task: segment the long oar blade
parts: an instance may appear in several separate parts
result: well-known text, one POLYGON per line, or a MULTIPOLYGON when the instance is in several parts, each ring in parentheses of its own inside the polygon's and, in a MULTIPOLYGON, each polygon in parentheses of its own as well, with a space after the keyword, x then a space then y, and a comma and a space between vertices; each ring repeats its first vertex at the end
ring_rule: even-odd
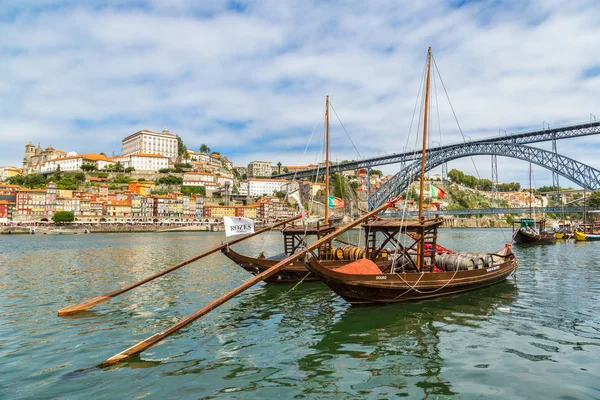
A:
POLYGON ((117 290, 102 296, 99 296, 75 305, 68 306, 58 310, 58 316, 64 316, 84 311, 132 289, 157 278, 180 268, 202 258, 219 251, 229 245, 235 244, 254 236, 277 227, 291 222, 299 218, 298 216, 292 218, 279 222, 271 226, 258 230, 253 233, 231 241, 227 244, 223 244, 206 251, 173 266, 123 288, 117 290))
POLYGON ((309 252, 325 243, 330 241, 338 235, 348 230, 394 204, 398 200, 395 199, 362 216, 353 222, 346 225, 316 241, 302 250, 290 256, 239 286, 178 322, 162 332, 154 335, 115 355, 97 366, 102 367, 106 367, 120 362, 130 358, 148 349, 180 329, 186 326, 257 283, 271 276, 290 263, 299 259, 309 252))

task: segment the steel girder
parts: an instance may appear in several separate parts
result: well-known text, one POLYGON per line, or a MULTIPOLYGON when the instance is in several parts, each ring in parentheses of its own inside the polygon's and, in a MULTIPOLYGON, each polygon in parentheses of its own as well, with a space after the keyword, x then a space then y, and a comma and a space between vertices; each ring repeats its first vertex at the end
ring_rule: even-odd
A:
MULTIPOLYGON (((600 189, 600 171, 567 157, 545 150, 533 147, 509 143, 493 142, 471 142, 463 144, 446 146, 428 151, 425 168, 427 172, 445 162, 464 157, 478 155, 496 155, 524 160, 551 170, 585 188, 590 189, 600 189)), ((414 161, 384 184, 374 193, 369 197, 369 208, 372 209, 379 206, 388 199, 398 195, 406 189, 411 182, 415 181, 420 173, 420 161, 414 161)))
MULTIPOLYGON (((531 211, 527 206, 522 208, 498 208, 476 209, 452 210, 424 211, 424 217, 432 217, 436 215, 475 215, 498 214, 527 214, 531 211)), ((580 213, 584 211, 583 205, 578 207, 565 207, 564 209, 560 207, 555 207, 535 208, 535 213, 557 213, 559 214, 563 212, 568 213, 580 213)), ((382 217, 389 218, 413 217, 418 215, 418 211, 411 211, 406 213, 394 212, 387 212, 379 215, 382 217)), ((588 206, 587 211, 595 211, 600 210, 597 208, 589 208, 588 206)))
MULTIPOLYGON (((431 148, 430 151, 438 151, 458 145, 465 145, 483 143, 499 143, 526 144, 571 138, 591 135, 600 134, 600 122, 589 123, 529 132, 507 136, 489 138, 471 142, 431 148)), ((368 168, 411 161, 421 157, 419 152, 416 156, 414 152, 405 152, 357 161, 352 161, 345 163, 330 165, 330 174, 334 173, 362 168, 368 168)), ((323 168, 319 169, 311 169, 290 173, 276 175, 276 177, 283 178, 303 178, 314 177, 318 171, 322 174, 323 168)))

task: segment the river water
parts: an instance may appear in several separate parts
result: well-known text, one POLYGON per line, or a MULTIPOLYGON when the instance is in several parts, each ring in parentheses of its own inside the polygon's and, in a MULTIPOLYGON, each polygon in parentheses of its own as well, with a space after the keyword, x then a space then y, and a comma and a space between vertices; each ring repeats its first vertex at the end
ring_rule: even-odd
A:
MULTIPOLYGON (((599 399, 600 391, 600 242, 559 242, 553 245, 514 248, 521 262, 515 280, 465 294, 414 303, 361 307, 349 306, 320 282, 304 283, 292 290, 293 285, 257 285, 131 361, 102 370, 93 367, 111 356, 164 329, 247 279, 250 275, 218 253, 71 317, 56 317, 57 309, 106 293, 175 264, 223 241, 222 233, 192 233, 102 234, 65 236, 29 235, 0 237, 0 399, 115 399, 119 398, 178 399, 319 399, 460 398, 599 399)), ((496 251, 510 238, 510 230, 441 230, 439 243, 457 250, 496 251)), ((283 250, 279 232, 238 243, 235 249, 248 254, 274 254, 283 250)))

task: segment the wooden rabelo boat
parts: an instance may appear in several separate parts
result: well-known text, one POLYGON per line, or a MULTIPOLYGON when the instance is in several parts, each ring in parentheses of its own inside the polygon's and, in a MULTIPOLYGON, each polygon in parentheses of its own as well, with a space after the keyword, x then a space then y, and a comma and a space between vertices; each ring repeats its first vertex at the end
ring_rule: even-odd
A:
POLYGON ((328 268, 317 258, 310 258, 308 265, 309 270, 322 278, 331 289, 351 304, 365 304, 398 302, 424 299, 463 292, 484 287, 503 281, 516 270, 518 263, 509 242, 497 253, 480 253, 468 252, 448 254, 447 250, 437 246, 438 228, 443 224, 443 219, 438 217, 426 221, 423 216, 424 182, 427 138, 428 107, 431 61, 431 49, 429 49, 425 90, 425 101, 423 129, 423 143, 420 180, 419 219, 410 221, 377 220, 363 224, 367 246, 366 258, 349 263, 339 268, 328 268), (381 268, 372 261, 378 257, 380 250, 389 244, 395 245, 395 253, 391 256, 387 266, 381 268))
MULTIPOLYGON (((317 223, 317 225, 305 227, 301 226, 292 226, 284 228, 282 232, 284 241, 285 253, 268 258, 261 254, 257 257, 246 256, 235 251, 228 247, 221 250, 224 255, 246 270, 254 275, 258 275, 299 250, 306 247, 306 237, 310 236, 314 238, 319 239, 335 231, 335 227, 328 224, 322 225, 317 223)), ((290 263, 275 274, 266 279, 265 282, 289 283, 292 282, 320 280, 318 276, 310 273, 303 261, 299 260, 290 263)), ((319 247, 314 254, 321 260, 329 260, 331 252, 331 242, 319 247)))
POLYGON ((531 218, 522 218, 519 220, 513 220, 513 240, 515 244, 550 244, 555 242, 556 238, 554 232, 545 232, 545 220, 535 220, 531 218))
POLYGON ((357 261, 338 268, 327 267, 315 258, 310 258, 308 267, 313 273, 321 277, 332 290, 351 304, 385 303, 424 299, 463 292, 491 285, 503 281, 516 270, 518 262, 509 244, 496 253, 448 253, 437 246, 437 229, 444 221, 440 218, 419 221, 376 221, 362 225, 366 233, 370 236, 367 259, 357 261), (378 250, 372 244, 379 240, 379 235, 383 236, 385 241, 393 241, 397 246, 396 252, 388 261, 387 265, 377 265, 372 262, 378 255, 378 250), (410 244, 403 246, 397 236, 405 233, 410 244))

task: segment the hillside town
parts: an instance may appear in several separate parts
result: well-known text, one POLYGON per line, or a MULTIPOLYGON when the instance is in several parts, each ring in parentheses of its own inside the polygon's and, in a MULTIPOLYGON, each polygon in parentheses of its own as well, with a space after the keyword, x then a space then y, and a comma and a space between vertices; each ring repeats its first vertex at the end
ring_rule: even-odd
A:
MULTIPOLYGON (((241 216, 265 221, 288 217, 298 212, 299 206, 288 194, 298 190, 303 203, 323 195, 324 182, 305 180, 291 181, 273 177, 274 175, 318 167, 312 164, 301 166, 284 165, 281 161, 274 164, 270 161, 253 161, 244 166, 235 166, 225 154, 213 151, 203 143, 196 152, 187 148, 180 137, 166 129, 159 132, 143 129, 122 139, 122 154, 109 156, 92 152, 82 154, 29 143, 25 145, 22 167, 10 166, 0 167, 0 223, 50 222, 57 211, 73 213, 74 222, 89 223, 131 223, 135 224, 186 223, 218 220, 225 216, 241 216)), ((366 208, 367 194, 375 191, 391 177, 374 170, 370 174, 365 169, 343 172, 343 181, 352 188, 349 204, 357 211, 366 208)), ((535 207, 544 206, 543 198, 532 197, 529 192, 512 190, 495 193, 495 200, 509 207, 523 207, 531 203, 535 207)), ((452 206, 451 199, 461 200, 450 190, 448 195, 429 199, 428 206, 434 211, 452 206)), ((492 193, 463 187, 461 192, 470 191, 491 200, 492 193)), ((413 199, 408 195, 405 202, 396 206, 414 209, 413 199)), ((439 185, 441 175, 431 175, 428 180, 439 185)), ((322 203, 317 203, 312 213, 322 214, 322 203)))

